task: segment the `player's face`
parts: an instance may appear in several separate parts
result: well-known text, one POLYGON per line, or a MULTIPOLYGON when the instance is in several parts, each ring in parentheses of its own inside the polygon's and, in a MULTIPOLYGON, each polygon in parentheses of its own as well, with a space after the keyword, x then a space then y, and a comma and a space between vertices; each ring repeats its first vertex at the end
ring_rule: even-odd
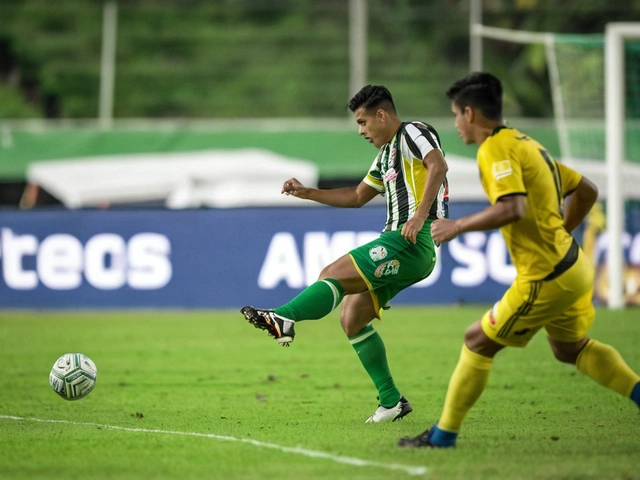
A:
POLYGON ((455 126, 457 130, 460 137, 465 144, 470 144, 475 142, 472 136, 471 126, 469 122, 468 115, 465 114, 465 110, 461 110, 453 101, 451 105, 451 110, 454 116, 455 120, 455 126))
POLYGON ((386 122, 384 120, 384 114, 383 109, 373 113, 367 111, 364 107, 359 107, 354 113, 355 118, 358 125, 358 134, 363 137, 377 148, 379 148, 389 141, 386 122))

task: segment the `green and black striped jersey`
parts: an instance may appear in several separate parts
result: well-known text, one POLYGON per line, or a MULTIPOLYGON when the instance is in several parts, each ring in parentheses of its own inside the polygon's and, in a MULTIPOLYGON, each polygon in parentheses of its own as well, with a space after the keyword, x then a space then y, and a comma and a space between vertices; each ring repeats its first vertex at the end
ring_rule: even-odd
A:
MULTIPOLYGON (((428 172, 423 163, 424 157, 434 149, 442 150, 438 134, 433 127, 425 123, 415 121, 402 124, 393 139, 381 147, 369 171, 363 181, 385 196, 387 205, 387 219, 383 231, 393 231, 398 229, 413 216, 423 197, 428 172)), ((431 207, 428 219, 448 218, 448 184, 446 177, 431 207)))

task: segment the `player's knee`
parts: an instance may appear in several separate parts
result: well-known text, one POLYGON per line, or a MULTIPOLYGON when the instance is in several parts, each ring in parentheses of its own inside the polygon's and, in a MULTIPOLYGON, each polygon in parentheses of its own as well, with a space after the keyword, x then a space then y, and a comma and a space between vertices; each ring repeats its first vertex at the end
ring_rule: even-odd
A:
POLYGON ((491 358, 500 350, 505 347, 495 342, 486 335, 483 330, 481 324, 481 320, 478 320, 471 325, 465 332, 464 341, 465 339, 465 345, 473 352, 491 358))
POLYGON ((552 351, 556 359, 562 363, 575 364, 577 359, 577 353, 569 352, 559 349, 555 349, 552 345, 552 351))
POLYGON ((485 336, 482 330, 479 320, 470 325, 465 332, 464 337, 465 344, 473 351, 475 346, 479 345, 482 341, 485 336))
POLYGON ((331 270, 332 264, 325 266, 321 271, 318 277, 319 281, 324 279, 327 278, 332 278, 332 274, 331 270))
POLYGON ((318 276, 318 280, 322 280, 328 278, 341 279, 353 276, 353 271, 355 268, 351 259, 348 255, 343 255, 343 256, 334 261, 323 268, 318 276))
POLYGON ((343 330, 348 338, 351 338, 357 335, 362 329, 354 327, 354 326, 347 323, 345 323, 341 322, 341 323, 343 330))
POLYGON ((343 330, 348 337, 351 337, 358 333, 355 329, 352 319, 354 314, 354 310, 352 306, 348 302, 344 302, 341 309, 340 314, 340 323, 343 330))
POLYGON ((586 337, 577 342, 559 342, 549 337, 549 343, 554 356, 559 362, 570 364, 576 364, 578 356, 588 341, 588 337, 586 337))
POLYGON ((360 321, 352 316, 348 316, 343 312, 340 318, 340 322, 344 332, 345 332, 346 336, 350 338, 355 336, 359 333, 369 324, 371 320, 364 321, 360 321))

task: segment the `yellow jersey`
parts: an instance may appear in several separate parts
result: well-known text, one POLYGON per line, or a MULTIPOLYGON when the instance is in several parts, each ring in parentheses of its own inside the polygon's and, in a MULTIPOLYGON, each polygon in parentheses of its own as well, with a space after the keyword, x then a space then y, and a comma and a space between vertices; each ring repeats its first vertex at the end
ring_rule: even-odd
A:
POLYGON ((539 143, 516 129, 499 126, 478 148, 477 161, 484 190, 491 204, 495 204, 500 198, 511 195, 526 195, 527 210, 525 216, 519 220, 500 228, 512 260, 520 277, 532 280, 540 280, 549 276, 566 256, 574 243, 573 238, 564 228, 563 221, 564 197, 576 189, 582 177, 580 173, 554 160, 547 150, 539 143))

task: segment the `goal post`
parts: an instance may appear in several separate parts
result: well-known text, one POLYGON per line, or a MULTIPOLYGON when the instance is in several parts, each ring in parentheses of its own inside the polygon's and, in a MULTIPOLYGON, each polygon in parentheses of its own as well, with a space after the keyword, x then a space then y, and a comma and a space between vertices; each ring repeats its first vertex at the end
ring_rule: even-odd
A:
POLYGON ((625 141, 626 84, 625 79, 625 40, 630 39, 640 39, 640 23, 615 23, 606 24, 605 37, 605 120, 607 179, 608 184, 607 213, 607 229, 609 240, 607 261, 609 281, 608 307, 612 309, 620 309, 624 308, 623 261, 622 233, 625 225, 624 195, 614 195, 622 183, 622 165, 626 158, 625 141))
MULTIPOLYGON (((564 97, 567 92, 562 88, 558 54, 558 43, 573 42, 568 35, 559 35, 548 32, 533 32, 508 29, 477 24, 472 24, 471 29, 471 35, 482 39, 484 38, 525 45, 538 44, 543 46, 545 50, 545 56, 547 64, 552 101, 554 120, 557 132, 561 158, 565 160, 575 158, 574 151, 568 120, 568 115, 565 109, 566 102, 564 97)), ((482 67, 481 59, 473 63, 482 67)))
MULTIPOLYGON (((606 268, 608 286, 607 303, 610 309, 622 309, 625 304, 625 261, 623 244, 625 228, 625 199, 640 199, 640 164, 640 135, 632 133, 640 128, 640 28, 640 22, 616 22, 607 24, 604 34, 559 34, 548 32, 529 32, 488 26, 472 22, 470 34, 479 42, 486 40, 522 45, 542 45, 544 49, 554 123, 558 140, 560 160, 576 166, 597 183, 606 202, 607 233, 606 268), (633 112, 627 112, 627 108, 633 101, 638 105, 633 112)), ((487 55, 481 55, 479 60, 471 63, 482 68, 482 59, 487 55)))

